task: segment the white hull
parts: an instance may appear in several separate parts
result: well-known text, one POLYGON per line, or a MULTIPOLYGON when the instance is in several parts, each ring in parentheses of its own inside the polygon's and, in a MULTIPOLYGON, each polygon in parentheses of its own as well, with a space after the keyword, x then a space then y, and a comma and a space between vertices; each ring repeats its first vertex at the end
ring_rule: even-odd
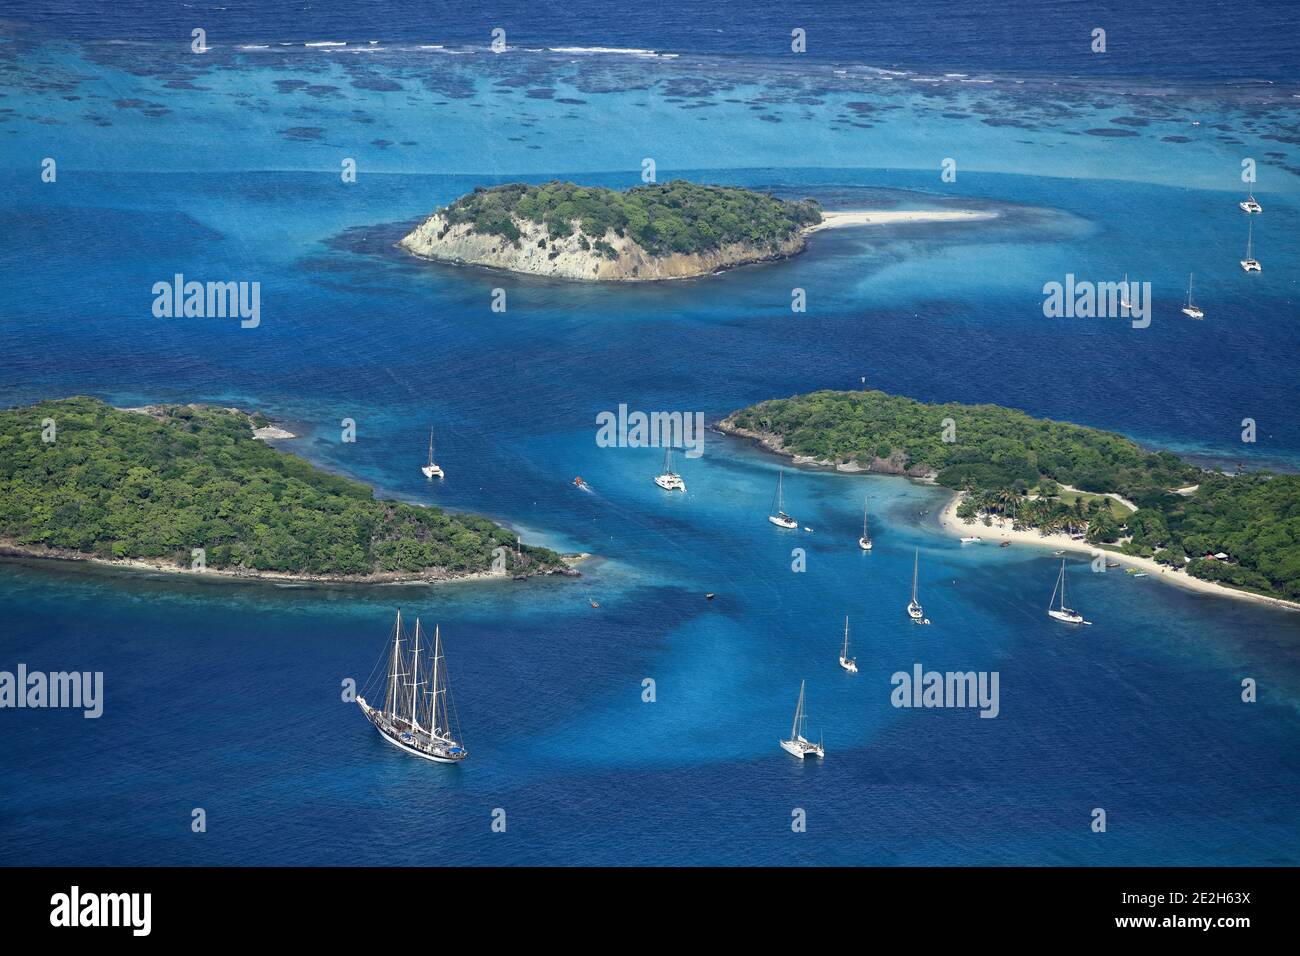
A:
POLYGON ((918 604, 909 602, 907 610, 909 616, 912 620, 919 621, 923 619, 924 615, 922 607, 918 604))
POLYGON ((977 543, 982 542, 982 538, 976 536, 971 537, 963 537, 960 539, 962 544, 971 543, 977 543))
POLYGON ((1241 209, 1249 214, 1262 213, 1262 206, 1252 199, 1252 200, 1243 201, 1238 204, 1241 209))
POLYGON ((873 544, 870 539, 863 537, 859 539, 859 546, 862 551, 871 551, 873 548, 873 544))
POLYGON ((768 521, 779 527, 789 530, 793 530, 797 529, 798 525, 796 520, 785 515, 768 515, 768 521))
POLYGON ((1262 267, 1258 260, 1252 259, 1243 260, 1239 263, 1245 272, 1262 272, 1262 267))
POLYGON ((847 671, 851 673, 857 673, 858 669, 855 660, 847 660, 843 657, 839 657, 840 666, 847 671))
POLYGON ((365 715, 386 742, 407 753, 430 761, 444 763, 458 763, 467 757, 468 753, 452 741, 447 740, 447 750, 436 748, 429 750, 418 746, 413 742, 404 741, 379 724, 379 714, 367 704, 364 698, 358 698, 357 702, 365 715), (449 753, 452 747, 458 748, 458 753, 449 753))
POLYGON ((1204 312, 1198 308, 1192 307, 1186 307, 1181 310, 1183 314, 1193 319, 1199 320, 1204 318, 1204 312))
POLYGON ((668 491, 678 490, 684 492, 686 491, 686 487, 682 478, 676 474, 666 473, 655 477, 654 482, 662 489, 668 491))
POLYGON ((434 465, 427 465, 420 468, 426 478, 431 478, 435 477, 440 478, 444 478, 444 473, 440 466, 434 465))
POLYGON ((443 756, 428 752, 406 744, 380 731, 381 738, 404 752, 433 762, 448 763, 458 763, 468 755, 455 757, 443 756))
POLYGON ((801 737, 795 740, 780 740, 780 746, 789 753, 802 760, 811 755, 824 759, 824 751, 821 746, 812 744, 801 737))
POLYGON ((1071 610, 1050 609, 1048 613, 1053 619, 1067 623, 1074 624, 1079 624, 1086 623, 1081 614, 1071 610))

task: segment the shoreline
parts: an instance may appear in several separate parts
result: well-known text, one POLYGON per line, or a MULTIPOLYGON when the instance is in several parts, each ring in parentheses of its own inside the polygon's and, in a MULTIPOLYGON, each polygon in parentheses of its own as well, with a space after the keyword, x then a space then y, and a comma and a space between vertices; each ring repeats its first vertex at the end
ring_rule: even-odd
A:
POLYGON ((881 225, 989 220, 999 218, 1000 214, 996 211, 986 210, 855 210, 828 211, 822 210, 822 223, 805 227, 802 231, 805 235, 828 229, 881 225))
POLYGON ((456 573, 444 572, 382 572, 365 576, 315 575, 306 573, 212 568, 197 572, 183 565, 166 563, 164 559, 105 558, 72 550, 20 544, 9 539, 0 538, 0 559, 65 562, 72 564, 84 564, 121 571, 161 573, 200 579, 216 578, 239 583, 290 583, 311 586, 395 586, 445 584, 487 580, 510 581, 553 576, 580 576, 574 565, 592 556, 586 553, 561 556, 566 568, 515 576, 508 573, 500 574, 489 571, 456 573))
MULTIPOLYGON (((979 546, 991 545, 996 548, 1002 540, 1034 547, 1062 550, 1094 556, 1100 554, 1121 564, 1147 572, 1152 578, 1205 594, 1251 601, 1285 610, 1300 611, 1300 602, 1260 594, 1193 577, 1183 571, 1176 571, 1149 558, 1125 555, 1116 550, 1073 539, 1062 533, 1044 535, 1036 531, 1013 530, 1008 519, 994 518, 991 526, 985 527, 980 518, 968 524, 956 517, 955 511, 963 498, 962 492, 955 492, 939 514, 938 523, 941 530, 951 537, 978 536, 986 539, 979 546)), ((932 472, 911 474, 905 471, 880 469, 875 467, 864 468, 853 463, 837 463, 794 454, 786 449, 776 436, 755 432, 732 425, 724 418, 712 427, 721 434, 753 442, 766 452, 787 460, 794 467, 814 471, 832 471, 843 474, 868 474, 901 478, 938 488, 932 472)))
POLYGON ((440 211, 419 222, 397 241, 395 246, 417 260, 459 266, 472 266, 514 274, 587 283, 634 283, 687 280, 709 277, 745 266, 788 260, 808 251, 808 236, 823 230, 873 226, 997 220, 1001 214, 991 210, 822 210, 820 223, 803 226, 772 249, 735 243, 701 252, 653 255, 627 237, 608 232, 603 240, 619 252, 618 259, 608 259, 579 246, 580 233, 561 241, 559 248, 540 224, 527 221, 515 222, 522 236, 513 247, 496 236, 479 234, 468 224, 450 225, 440 211))
POLYGON ((1300 602, 1258 594, 1194 577, 1183 571, 1173 569, 1150 558, 1126 555, 1116 550, 1072 538, 1061 532, 1043 534, 1036 530, 1013 530, 1010 519, 993 517, 991 526, 984 526, 982 517, 967 523, 955 515, 964 495, 957 491, 942 510, 938 520, 940 528, 952 537, 977 536, 984 538, 981 547, 991 545, 996 548, 1004 540, 1017 544, 1081 553, 1091 556, 1103 555, 1109 560, 1147 572, 1151 578, 1201 593, 1251 601, 1293 611, 1300 611, 1300 602))

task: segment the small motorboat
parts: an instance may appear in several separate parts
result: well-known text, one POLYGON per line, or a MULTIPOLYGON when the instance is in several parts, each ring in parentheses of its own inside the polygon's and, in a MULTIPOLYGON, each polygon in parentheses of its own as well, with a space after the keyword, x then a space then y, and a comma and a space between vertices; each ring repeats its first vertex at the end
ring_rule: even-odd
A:
POLYGON ((572 484, 581 490, 588 492, 592 490, 588 483, 580 476, 576 476, 573 480, 572 484))
POLYGON ((595 608, 599 608, 602 606, 593 599, 589 597, 589 601, 590 607, 595 608))

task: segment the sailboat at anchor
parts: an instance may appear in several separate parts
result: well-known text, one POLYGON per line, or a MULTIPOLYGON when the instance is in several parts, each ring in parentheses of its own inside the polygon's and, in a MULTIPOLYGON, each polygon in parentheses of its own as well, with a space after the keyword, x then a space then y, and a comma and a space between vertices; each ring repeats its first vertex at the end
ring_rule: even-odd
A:
POLYGON ((768 519, 771 523, 779 527, 790 530, 797 529, 798 525, 796 520, 784 512, 783 507, 783 469, 779 472, 778 487, 773 505, 772 513, 769 514, 768 519))
POLYGON ((919 624, 930 624, 929 618, 925 618, 923 609, 918 600, 919 547, 914 553, 914 569, 911 595, 911 599, 907 607, 908 614, 912 621, 919 624))
POLYGON ((820 758, 824 758, 824 747, 820 741, 815 744, 809 741, 804 735, 804 725, 806 721, 805 702, 805 687, 806 681, 801 681, 801 687, 791 733, 790 739, 780 741, 780 746, 789 753, 802 760, 809 755, 814 755, 820 758))
POLYGON ((839 657, 839 663, 842 668, 851 673, 857 673, 858 669, 855 658, 849 655, 849 620, 847 614, 845 620, 844 641, 841 653, 839 657))
POLYGON ((662 489, 666 491, 679 490, 685 493, 686 489, 684 481, 673 469, 673 449, 668 445, 665 449, 663 472, 654 477, 654 482, 662 489))
POLYGON ((863 528, 862 535, 859 539, 859 547, 864 551, 871 551, 873 547, 872 539, 869 537, 867 523, 867 505, 864 498, 863 521, 863 528))
POLYGON ((1049 601, 1048 612, 1050 617, 1063 622, 1073 624, 1090 624, 1091 622, 1084 620, 1083 616, 1075 610, 1066 606, 1065 601, 1065 560, 1063 557, 1055 588, 1049 601), (1057 605, 1057 596, 1059 590, 1060 600, 1057 605))
POLYGON ((450 698, 439 628, 435 626, 435 638, 431 657, 417 617, 413 638, 406 640, 399 609, 394 629, 392 647, 388 653, 384 701, 381 707, 372 706, 364 696, 358 696, 356 702, 383 739, 404 752, 435 762, 456 763, 466 758, 468 753, 458 741, 459 733, 453 704, 449 709, 450 698), (403 644, 409 644, 410 652, 404 650, 403 644))
POLYGON ((1192 297, 1192 287, 1194 275, 1189 273, 1189 282, 1188 286, 1185 306, 1181 309, 1182 313, 1191 318, 1199 320, 1204 318, 1204 312, 1198 307, 1194 305, 1192 297))
POLYGON ((441 479, 445 477, 444 473, 442 468, 433 461, 433 431, 430 427, 428 450, 428 463, 420 468, 425 477, 431 479, 435 477, 441 479))

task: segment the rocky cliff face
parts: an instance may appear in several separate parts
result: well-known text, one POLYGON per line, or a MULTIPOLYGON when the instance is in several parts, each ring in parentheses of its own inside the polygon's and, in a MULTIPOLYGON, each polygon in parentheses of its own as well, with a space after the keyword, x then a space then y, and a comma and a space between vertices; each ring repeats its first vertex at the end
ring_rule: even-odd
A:
POLYGON ((548 237, 545 225, 522 219, 513 220, 523 236, 514 244, 503 236, 474 232, 471 222, 449 226, 443 214, 435 214, 402 239, 399 245, 416 256, 439 261, 487 266, 536 275, 586 281, 647 281, 701 276, 742 264, 783 258, 802 252, 806 243, 802 233, 789 238, 774 250, 739 243, 723 246, 705 253, 654 256, 628 236, 618 237, 611 229, 603 239, 616 253, 615 257, 598 254, 593 241, 588 238, 589 249, 583 249, 580 233, 552 240, 548 237))

